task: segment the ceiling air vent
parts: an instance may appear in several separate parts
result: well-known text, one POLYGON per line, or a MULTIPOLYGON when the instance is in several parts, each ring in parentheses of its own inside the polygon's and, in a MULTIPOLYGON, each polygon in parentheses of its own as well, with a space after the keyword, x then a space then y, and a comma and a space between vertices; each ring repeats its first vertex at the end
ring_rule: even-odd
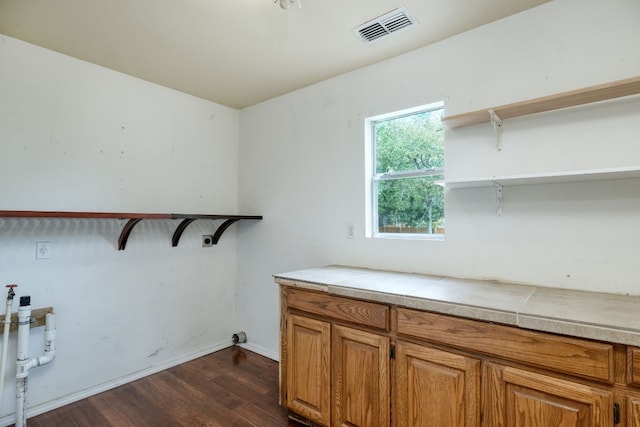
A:
POLYGON ((415 26, 416 22, 410 17, 406 8, 402 7, 394 10, 361 25, 353 29, 354 33, 365 42, 368 43, 379 40, 382 38, 387 37, 402 30, 409 29, 415 26))

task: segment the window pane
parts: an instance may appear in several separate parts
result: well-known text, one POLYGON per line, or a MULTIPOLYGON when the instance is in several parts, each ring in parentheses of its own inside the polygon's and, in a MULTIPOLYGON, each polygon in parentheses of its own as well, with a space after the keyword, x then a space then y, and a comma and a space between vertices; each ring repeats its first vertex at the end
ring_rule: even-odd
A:
POLYGON ((378 233, 411 233, 434 234, 444 234, 444 187, 435 183, 444 179, 443 175, 429 176, 381 181, 377 182, 378 218, 378 233))
POLYGON ((438 109, 382 121, 374 122, 376 165, 376 173, 387 173, 395 171, 420 170, 444 167, 444 132, 442 123, 443 109, 438 109))

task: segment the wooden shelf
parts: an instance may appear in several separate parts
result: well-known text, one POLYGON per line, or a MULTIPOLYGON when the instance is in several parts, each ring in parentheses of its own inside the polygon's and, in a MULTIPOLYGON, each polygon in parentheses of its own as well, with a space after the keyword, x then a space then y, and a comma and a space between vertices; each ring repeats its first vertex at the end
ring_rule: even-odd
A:
POLYGON ((640 166, 632 167, 610 168, 547 173, 541 174, 527 174, 503 176, 482 177, 465 180, 457 180, 445 181, 445 188, 455 188, 489 187, 496 183, 504 186, 527 185, 535 184, 556 183, 581 182, 587 181, 620 179, 640 177, 640 166))
POLYGON ((491 117, 488 111, 493 110, 497 115, 502 120, 575 106, 612 99, 640 93, 640 76, 612 82, 529 100, 452 116, 443 117, 442 121, 450 128, 455 128, 490 122, 491 117))
POLYGON ((0 217, 11 218, 63 218, 86 219, 124 219, 128 220, 121 232, 118 242, 118 250, 124 250, 130 234, 135 226, 144 219, 178 219, 182 220, 174 232, 172 239, 172 246, 177 246, 181 236, 186 228, 197 219, 218 220, 224 221, 216 230, 213 236, 213 244, 217 244, 221 236, 227 228, 236 222, 242 220, 261 220, 263 216, 253 215, 232 215, 210 214, 186 214, 164 213, 128 213, 106 212, 76 212, 54 211, 18 211, 0 210, 0 217))

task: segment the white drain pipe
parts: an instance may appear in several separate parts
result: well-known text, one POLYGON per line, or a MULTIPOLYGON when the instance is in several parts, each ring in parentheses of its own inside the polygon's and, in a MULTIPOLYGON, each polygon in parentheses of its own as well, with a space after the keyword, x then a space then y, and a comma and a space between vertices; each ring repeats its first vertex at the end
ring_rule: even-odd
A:
POLYGON ((30 369, 50 363, 55 358, 56 346, 56 339, 55 316, 53 313, 47 313, 45 319, 45 346, 44 355, 35 358, 29 359, 28 354, 28 346, 31 318, 30 296, 25 296, 20 298, 20 305, 18 311, 18 330, 17 353, 17 371, 16 376, 17 380, 16 403, 16 418, 15 427, 26 427, 26 400, 27 380, 30 369))
POLYGON ((6 361, 10 328, 12 311, 12 305, 15 294, 14 288, 18 285, 14 284, 10 284, 5 286, 9 289, 6 302, 6 307, 4 324, 3 337, 2 352, 0 362, 0 416, 2 413, 2 406, 4 393, 5 379, 6 361))

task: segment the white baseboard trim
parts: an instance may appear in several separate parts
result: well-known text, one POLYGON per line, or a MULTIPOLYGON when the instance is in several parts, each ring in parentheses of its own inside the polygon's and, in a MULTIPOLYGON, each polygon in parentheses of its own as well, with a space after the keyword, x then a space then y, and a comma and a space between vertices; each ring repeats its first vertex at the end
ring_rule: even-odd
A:
MULTIPOLYGON (((113 380, 100 384, 66 396, 31 407, 27 409, 27 419, 61 407, 128 383, 173 367, 226 348, 233 345, 227 341, 178 357, 164 362, 113 380)), ((1 418, 0 419, 0 425, 4 427, 11 425, 15 423, 15 413, 1 418)), ((258 353, 258 351, 247 348, 247 349, 258 353)), ((266 358, 271 356, 264 355, 266 358)))
POLYGON ((274 353, 270 350, 263 347, 257 346, 249 342, 238 345, 241 347, 271 359, 275 361, 279 361, 279 355, 276 353, 274 353))

